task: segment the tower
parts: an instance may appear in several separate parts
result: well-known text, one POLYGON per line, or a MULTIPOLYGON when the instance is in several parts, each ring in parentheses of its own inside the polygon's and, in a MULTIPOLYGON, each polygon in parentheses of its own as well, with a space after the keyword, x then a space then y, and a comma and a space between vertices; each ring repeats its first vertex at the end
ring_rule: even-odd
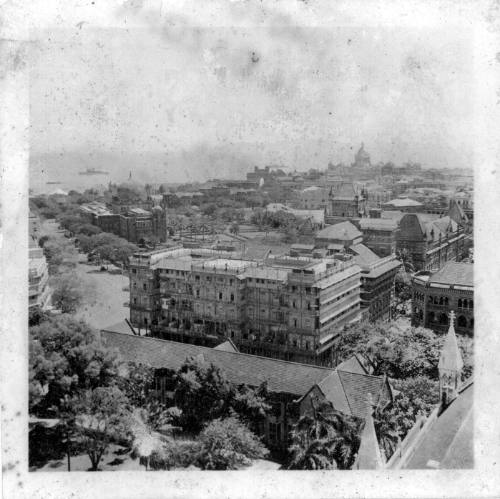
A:
POLYGON ((463 363, 462 357, 458 345, 454 327, 455 314, 452 310, 449 315, 450 320, 450 324, 448 332, 444 342, 438 365, 439 375, 439 383, 441 402, 443 410, 447 406, 457 397, 463 363))

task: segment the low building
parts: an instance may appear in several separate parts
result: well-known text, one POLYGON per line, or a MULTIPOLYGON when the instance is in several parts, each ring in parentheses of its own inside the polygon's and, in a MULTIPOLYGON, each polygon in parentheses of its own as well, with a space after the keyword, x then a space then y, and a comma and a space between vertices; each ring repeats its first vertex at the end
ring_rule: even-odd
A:
POLYGON ((399 231, 399 226, 397 221, 393 219, 375 218, 362 218, 356 222, 363 235, 363 243, 370 249, 380 257, 385 257, 396 253, 397 245, 397 239, 399 231))
POLYGON ((272 412, 260 429, 260 434, 271 449, 286 450, 289 443, 289 434, 292 427, 301 415, 310 410, 311 400, 329 402, 334 410, 356 418, 363 418, 372 402, 386 404, 392 400, 392 390, 386 377, 369 375, 356 357, 351 358, 334 369, 308 365, 271 358, 261 357, 219 348, 212 348, 116 332, 111 327, 101 331, 101 337, 105 345, 110 348, 116 348, 125 361, 147 365, 155 369, 155 389, 153 393, 160 401, 171 402, 171 388, 168 384, 170 374, 179 369, 187 358, 199 358, 220 368, 225 374, 229 382, 235 385, 245 385, 256 388, 266 382, 272 412))
POLYGON ((473 264, 465 263, 447 262, 442 269, 434 273, 427 271, 417 272, 412 278, 412 324, 432 329, 437 332, 445 332, 448 327, 448 317, 451 310, 456 311, 457 317, 456 329, 457 333, 472 335, 474 330, 473 268, 473 264))
POLYGON ((38 245, 35 238, 29 237, 29 264, 28 277, 29 281, 28 296, 29 300, 28 304, 29 308, 38 307, 45 309, 50 305, 51 294, 48 282, 49 277, 48 272, 48 265, 42 249, 38 245))

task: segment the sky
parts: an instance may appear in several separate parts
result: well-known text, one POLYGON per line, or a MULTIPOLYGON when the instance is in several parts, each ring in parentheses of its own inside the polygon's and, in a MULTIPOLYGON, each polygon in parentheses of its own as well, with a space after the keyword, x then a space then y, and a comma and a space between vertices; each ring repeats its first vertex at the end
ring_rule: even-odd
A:
POLYGON ((192 180, 204 162, 206 176, 214 176, 228 162, 236 161, 240 153, 246 165, 279 164, 294 169, 325 168, 329 161, 350 163, 362 141, 374 161, 416 161, 427 167, 463 167, 472 166, 473 87, 474 83, 471 35, 467 30, 454 28, 326 27, 288 25, 200 26, 188 18, 177 22, 154 22, 135 28, 99 28, 85 22, 63 29, 42 30, 32 50, 30 85, 32 153, 69 154, 75 151, 125 155, 160 154, 192 180))

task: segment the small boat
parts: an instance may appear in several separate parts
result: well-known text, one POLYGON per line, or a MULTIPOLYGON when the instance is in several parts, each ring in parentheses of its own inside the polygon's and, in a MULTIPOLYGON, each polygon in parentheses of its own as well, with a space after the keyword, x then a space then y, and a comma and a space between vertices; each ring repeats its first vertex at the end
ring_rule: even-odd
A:
POLYGON ((106 175, 110 173, 108 171, 104 171, 98 170, 94 168, 87 168, 85 171, 81 171, 80 170, 79 175, 99 175, 101 174, 106 175))

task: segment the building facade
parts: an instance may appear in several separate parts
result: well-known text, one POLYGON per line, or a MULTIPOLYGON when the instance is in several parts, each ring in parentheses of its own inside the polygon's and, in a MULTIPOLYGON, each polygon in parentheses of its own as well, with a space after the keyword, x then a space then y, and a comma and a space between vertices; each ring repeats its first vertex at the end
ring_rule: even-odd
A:
POLYGON ((28 296, 29 300, 28 304, 29 308, 38 307, 45 309, 50 305, 50 301, 51 295, 48 280, 49 279, 47 262, 43 252, 43 249, 39 247, 35 239, 30 236, 29 245, 29 264, 28 277, 29 281, 28 296))
POLYGON ((474 330, 474 304, 473 281, 473 264, 465 263, 448 262, 438 271, 433 273, 428 271, 417 272, 412 279, 412 325, 420 325, 438 332, 445 332, 449 326, 448 318, 452 310, 456 315, 455 329, 458 333, 472 335, 474 330))
POLYGON ((89 223, 98 227, 105 232, 109 232, 124 238, 133 243, 143 243, 154 237, 161 242, 167 241, 167 223, 166 210, 157 205, 149 211, 139 207, 132 207, 117 213, 113 212, 102 203, 94 202, 80 206, 80 215, 89 223))
POLYGON ((361 218, 357 223, 363 235, 363 243, 371 250, 380 257, 385 257, 396 253, 397 245, 397 239, 399 231, 397 220, 377 218, 361 218))
POLYGON ((412 262, 415 270, 436 270, 443 266, 447 261, 459 261, 462 254, 466 237, 463 229, 447 216, 439 218, 433 215, 415 214, 406 214, 400 219, 396 246, 398 252, 407 251, 411 256, 412 262))
POLYGON ((270 257, 261 262, 241 259, 234 253, 203 249, 178 248, 161 252, 134 255, 130 260, 130 320, 133 325, 149 328, 152 334, 169 339, 210 344, 228 337, 244 352, 303 362, 331 365, 339 330, 346 324, 360 319, 360 270, 352 257, 318 259, 286 256, 270 257))

